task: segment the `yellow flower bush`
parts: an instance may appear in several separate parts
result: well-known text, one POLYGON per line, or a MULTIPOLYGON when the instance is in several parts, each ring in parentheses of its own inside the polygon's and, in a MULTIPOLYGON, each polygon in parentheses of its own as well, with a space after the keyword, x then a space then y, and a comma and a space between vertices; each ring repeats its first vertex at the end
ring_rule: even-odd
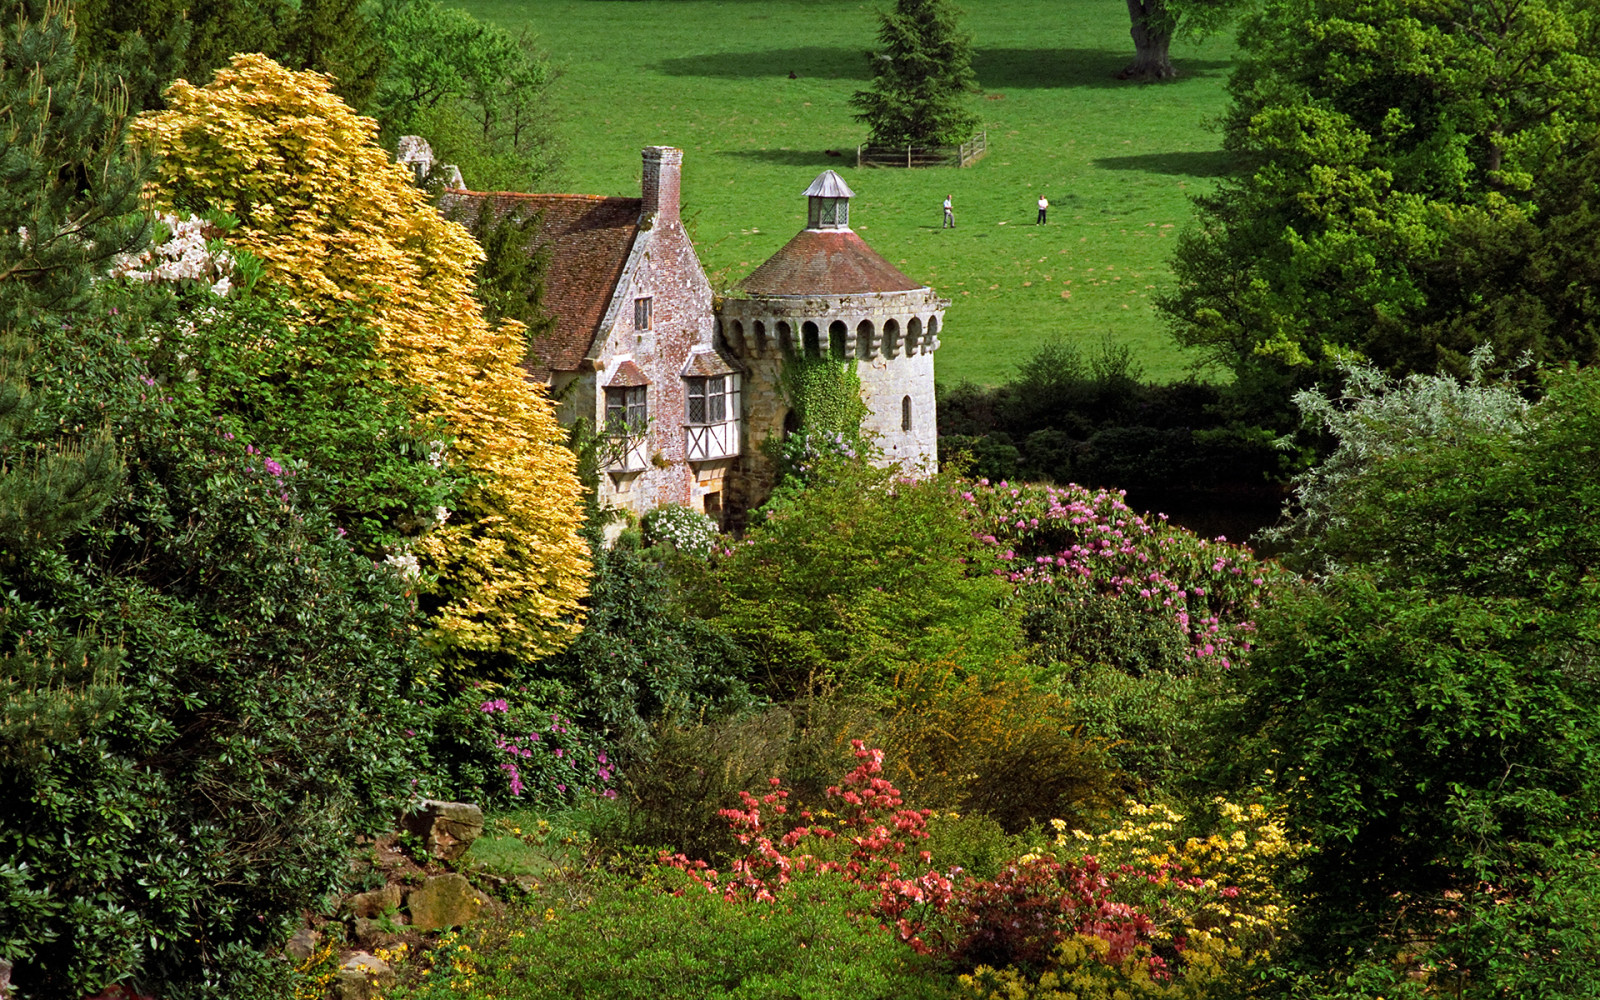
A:
POLYGON ((1178 838, 1185 817, 1167 806, 1128 802, 1126 819, 1118 826, 1098 835, 1068 829, 1064 821, 1054 820, 1054 841, 1039 848, 1065 859, 1095 858, 1104 870, 1120 872, 1112 897, 1148 915, 1154 925, 1147 943, 1119 962, 1107 963, 1108 942, 1080 933, 1057 946, 1052 968, 1033 976, 1020 970, 981 967, 959 979, 965 995, 980 1000, 1200 1000, 1226 981, 1231 996, 1242 991, 1242 974, 1264 961, 1289 923, 1289 908, 1275 882, 1275 872, 1305 850, 1287 837, 1280 812, 1254 802, 1243 806, 1220 798, 1213 800, 1219 827, 1207 836, 1178 838))
POLYGON ((224 210, 241 220, 228 239, 265 261, 265 279, 288 290, 302 308, 329 320, 354 318, 378 330, 380 353, 394 374, 421 390, 421 419, 441 421, 451 437, 448 456, 470 474, 471 484, 448 518, 423 534, 415 547, 440 602, 433 624, 441 641, 462 651, 530 658, 560 650, 575 636, 588 573, 587 549, 577 534, 582 516, 574 462, 544 391, 526 380, 519 367, 525 352, 523 328, 513 321, 491 328, 473 297, 472 273, 483 252, 464 227, 444 220, 378 145, 376 122, 356 114, 331 91, 329 78, 312 72, 292 72, 259 54, 239 55, 204 88, 179 80, 165 94, 168 110, 143 114, 134 129, 140 145, 160 158, 150 197, 157 206, 224 210))

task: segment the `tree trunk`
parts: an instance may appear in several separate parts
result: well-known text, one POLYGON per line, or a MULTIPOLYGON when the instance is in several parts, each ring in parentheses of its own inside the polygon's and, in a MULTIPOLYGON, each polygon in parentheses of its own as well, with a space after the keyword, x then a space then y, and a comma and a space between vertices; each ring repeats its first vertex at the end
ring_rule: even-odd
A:
POLYGON ((1170 60, 1169 48, 1175 22, 1166 9, 1164 0, 1126 0, 1131 22, 1130 34, 1134 42, 1136 53, 1134 61, 1118 74, 1119 79, 1146 80, 1165 80, 1175 78, 1177 73, 1170 60))

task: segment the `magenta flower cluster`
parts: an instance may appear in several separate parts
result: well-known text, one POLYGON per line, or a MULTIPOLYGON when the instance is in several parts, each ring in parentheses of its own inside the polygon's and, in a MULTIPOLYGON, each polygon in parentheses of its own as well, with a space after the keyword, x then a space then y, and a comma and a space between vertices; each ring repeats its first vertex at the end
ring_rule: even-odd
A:
POLYGON ((1163 513, 1150 518, 1127 507, 1124 493, 1075 486, 1017 485, 980 480, 958 491, 975 523, 974 534, 997 558, 996 572, 1019 589, 1039 587, 1122 596, 1146 603, 1152 612, 1170 616, 1188 640, 1190 662, 1229 667, 1251 648, 1258 609, 1285 572, 1221 536, 1209 540, 1169 523, 1163 513))
POLYGON ((510 796, 521 799, 530 790, 537 796, 548 795, 550 788, 560 797, 581 791, 613 799, 618 795, 612 785, 615 769, 605 751, 586 747, 571 721, 553 712, 542 732, 535 727, 522 734, 512 707, 504 697, 482 701, 478 710, 497 719, 499 725, 495 745, 507 757, 498 765, 507 778, 510 796))

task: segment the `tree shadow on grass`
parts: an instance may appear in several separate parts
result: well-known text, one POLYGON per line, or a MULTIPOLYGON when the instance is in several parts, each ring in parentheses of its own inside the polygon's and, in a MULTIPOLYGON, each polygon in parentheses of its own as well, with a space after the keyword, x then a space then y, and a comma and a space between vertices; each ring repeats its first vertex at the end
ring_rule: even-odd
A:
POLYGON ((856 147, 838 148, 839 156, 830 156, 821 149, 801 150, 785 149, 716 150, 713 155, 734 157, 783 166, 829 168, 856 167, 856 147))
POLYGON ((1092 161, 1095 167, 1112 170, 1124 170, 1158 174, 1187 176, 1199 178, 1213 178, 1227 176, 1238 165, 1233 153, 1223 150, 1158 153, 1098 158, 1092 161))
MULTIPOLYGON (((1146 86, 1163 86, 1171 84, 1145 84, 1117 79, 1117 75, 1133 60, 1132 47, 1126 50, 1075 48, 1041 48, 975 49, 974 68, 980 84, 984 90, 1074 88, 1118 88, 1139 89, 1146 86)), ((1173 59, 1180 76, 1173 83, 1181 84, 1185 78, 1205 78, 1225 71, 1231 63, 1224 60, 1187 59, 1173 59)))
MULTIPOLYGON (((1072 88, 1136 88, 1163 84, 1140 84, 1116 79, 1116 74, 1130 63, 1133 51, 1069 48, 977 48, 974 54, 974 67, 981 87, 986 90, 1072 88)), ((754 51, 713 53, 662 60, 653 67, 665 75, 731 79, 787 79, 792 72, 798 78, 860 81, 864 86, 869 79, 868 61, 864 50, 840 47, 807 46, 754 51)), ((1226 60, 1175 59, 1181 80, 1215 75, 1230 66, 1226 60)))

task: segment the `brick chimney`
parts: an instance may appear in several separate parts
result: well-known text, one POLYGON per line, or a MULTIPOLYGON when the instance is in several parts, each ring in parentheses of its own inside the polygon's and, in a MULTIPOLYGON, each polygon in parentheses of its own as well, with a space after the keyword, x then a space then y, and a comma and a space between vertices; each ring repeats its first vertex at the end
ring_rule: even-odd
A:
POLYGON ((674 147, 652 146, 643 149, 642 200, 642 216, 656 215, 658 222, 677 222, 679 217, 682 151, 674 147))

